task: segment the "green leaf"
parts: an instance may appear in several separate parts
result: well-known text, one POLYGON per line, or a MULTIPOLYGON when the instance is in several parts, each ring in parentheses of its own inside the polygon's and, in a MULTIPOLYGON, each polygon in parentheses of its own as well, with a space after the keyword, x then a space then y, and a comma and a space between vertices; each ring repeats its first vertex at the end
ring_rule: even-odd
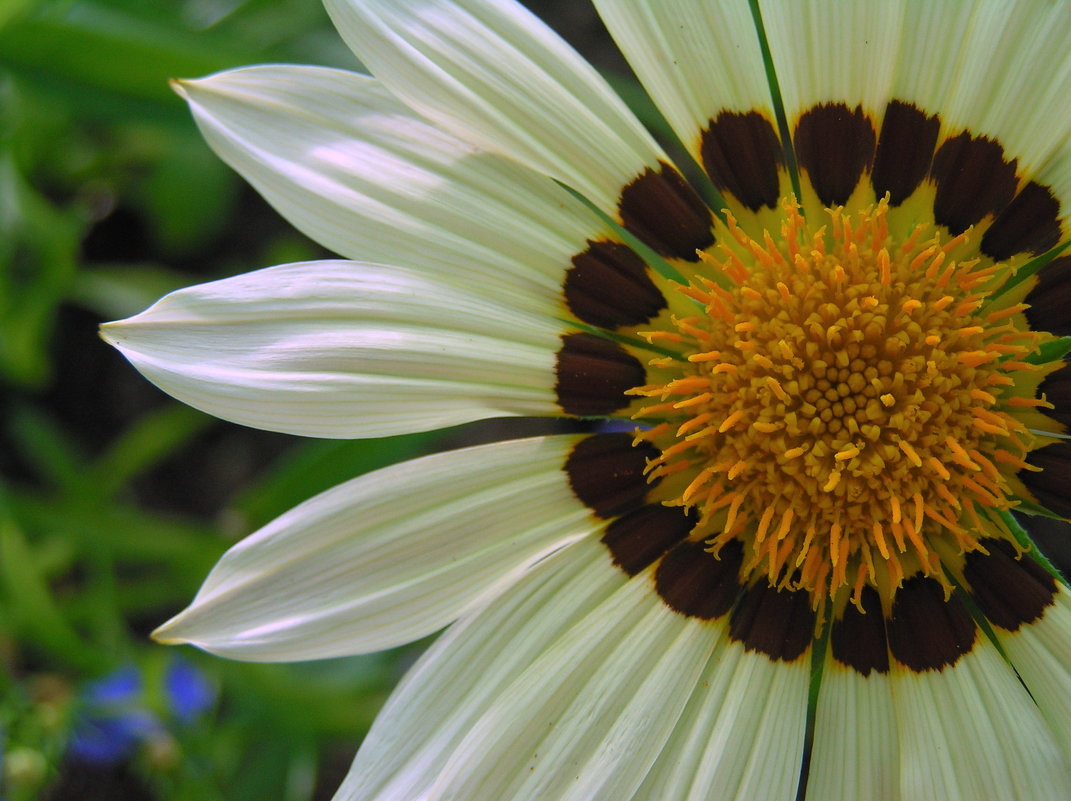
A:
POLYGON ((82 224, 73 216, 58 212, 26 183, 9 157, 0 157, 0 371, 16 384, 40 388, 48 380, 50 368, 46 345, 56 311, 63 299, 74 274, 82 224))
POLYGON ((171 139, 168 147, 154 163, 144 184, 146 207, 161 245, 171 252, 189 252, 215 238, 230 220, 229 215, 239 184, 233 172, 198 138, 176 136, 171 139))
POLYGON ((1062 360, 1069 353, 1071 353, 1071 337, 1062 337, 1044 344, 1039 349, 1027 357, 1026 361, 1036 364, 1046 364, 1050 362, 1062 360))
POLYGON ((14 20, 29 13, 31 10, 41 5, 42 0, 0 0, 0 29, 14 20))
POLYGON ((177 99, 172 101, 168 79, 196 77, 247 62, 247 53, 230 53, 226 42, 216 41, 210 34, 182 30, 177 26, 157 23, 97 3, 79 2, 56 12, 19 20, 0 30, 0 62, 32 72, 39 78, 51 78, 74 95, 82 85, 110 93, 179 106, 177 99))
POLYGON ((86 472, 86 480, 97 498, 111 496, 137 475, 152 467, 194 436, 215 423, 214 418, 188 407, 177 404, 170 404, 143 417, 123 432, 86 472))
POLYGON ((38 568, 35 557, 22 532, 0 496, 0 589, 5 597, 3 605, 21 637, 47 651, 62 663, 91 673, 107 666, 110 656, 94 648, 80 638, 64 617, 38 568))
POLYGON ((18 405, 10 415, 9 432, 24 459, 36 468, 41 479, 58 487, 73 488, 83 483, 82 473, 85 460, 78 447, 65 431, 40 409, 30 405, 18 405))
POLYGON ((29 491, 23 491, 9 498, 9 504, 21 520, 36 530, 55 532, 80 549, 92 548, 97 542, 107 542, 117 561, 140 568, 149 567, 188 576, 184 586, 170 588, 177 596, 196 586, 228 544, 209 527, 170 519, 161 515, 113 504, 98 504, 94 507, 79 498, 43 496, 29 491))
POLYGON ((124 263, 120 264, 99 264, 79 270, 73 280, 69 295, 72 301, 97 314, 105 320, 113 320, 131 316, 143 310, 165 294, 195 282, 189 275, 155 263, 124 263))
MULTIPOLYGON (((1069 582, 1033 541, 1029 534, 1009 511, 998 511, 999 514, 1020 545, 1029 550, 1031 556, 1049 573, 1058 581, 1065 585, 1069 585, 1069 582)), ((1045 511, 1045 516, 1063 520, 1045 511)), ((1025 509, 1034 504, 1024 504, 1019 507, 1025 509)))

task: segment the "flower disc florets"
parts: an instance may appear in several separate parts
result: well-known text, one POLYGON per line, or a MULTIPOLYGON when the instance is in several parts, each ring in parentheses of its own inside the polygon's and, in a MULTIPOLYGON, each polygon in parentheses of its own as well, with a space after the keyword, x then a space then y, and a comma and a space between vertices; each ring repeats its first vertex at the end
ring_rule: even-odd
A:
POLYGON ((951 588, 940 567, 939 552, 979 549, 975 532, 1005 527, 997 513, 1010 507, 1010 491, 998 462, 1021 467, 1033 440, 1026 426, 1007 410, 1039 403, 1031 398, 1005 395, 1015 386, 1007 373, 1033 369, 1024 359, 1039 345, 1038 334, 1016 328, 1013 319, 1023 307, 988 296, 1001 265, 956 259, 969 235, 943 236, 934 226, 918 225, 899 243, 889 233, 886 202, 852 216, 831 209, 825 225, 815 231, 792 200, 785 202, 780 238, 754 241, 729 216, 718 257, 704 255, 710 274, 696 276, 681 291, 697 303, 696 315, 674 317, 675 330, 647 333, 648 341, 672 348, 681 357, 657 359, 651 365, 667 380, 632 391, 652 399, 638 417, 655 425, 639 436, 658 445, 663 454, 649 466, 650 476, 667 478, 672 503, 696 508, 697 530, 715 553, 731 539, 743 539, 751 555, 745 569, 765 572, 773 583, 811 591, 816 605, 845 587, 857 603, 863 586, 876 586, 887 599, 904 578, 921 571, 951 588))

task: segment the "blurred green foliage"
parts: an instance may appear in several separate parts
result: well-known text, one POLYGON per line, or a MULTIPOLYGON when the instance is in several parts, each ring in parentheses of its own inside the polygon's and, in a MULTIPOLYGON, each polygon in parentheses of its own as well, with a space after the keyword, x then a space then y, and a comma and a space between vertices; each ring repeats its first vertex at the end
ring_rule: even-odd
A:
MULTIPOLYGON (((208 150, 167 81, 269 60, 355 67, 318 4, 307 0, 188 0, 160 3, 133 0, 0 0, 0 761, 0 798, 11 801, 35 799, 290 800, 329 797, 398 671, 399 653, 292 666, 243 665, 184 651, 220 695, 197 724, 170 727, 116 764, 75 764, 69 750, 90 683, 133 664, 142 676, 158 675, 171 652, 150 642, 147 633, 188 601, 207 572, 229 543, 311 495, 353 475, 427 450, 430 436, 351 442, 298 441, 229 426, 163 398, 94 335, 97 323, 136 312, 173 288, 284 261, 315 258, 324 253, 280 221, 208 150)), ((166 720, 165 700, 148 691, 144 709, 166 720)))

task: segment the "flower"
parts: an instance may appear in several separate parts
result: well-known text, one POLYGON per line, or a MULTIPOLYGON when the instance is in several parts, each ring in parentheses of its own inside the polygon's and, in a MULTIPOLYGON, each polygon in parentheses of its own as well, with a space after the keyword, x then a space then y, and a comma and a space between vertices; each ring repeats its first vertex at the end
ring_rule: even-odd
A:
POLYGON ((127 760, 142 742, 161 736, 163 732, 163 726, 152 712, 143 706, 141 699, 143 692, 141 674, 135 666, 130 665, 118 669, 86 685, 81 694, 81 708, 75 721, 68 747, 68 756, 75 761, 99 764, 113 764, 127 760))
MULTIPOLYGON (((126 665, 86 685, 81 692, 67 752, 68 758, 77 762, 102 765, 111 765, 129 760, 140 746, 154 743, 167 747, 169 736, 166 724, 151 706, 142 671, 135 665, 126 665)), ((189 724, 204 714, 215 703, 215 690, 195 666, 181 658, 170 659, 160 679, 160 694, 166 714, 165 720, 171 719, 180 724, 189 724)))
POLYGON ((595 0, 604 21, 672 128, 718 192, 708 205, 600 77, 557 37, 512 0, 327 0, 338 29, 375 78, 312 67, 258 67, 178 84, 209 143, 297 226, 350 260, 285 265, 180 291, 103 332, 145 376, 182 401, 246 425, 328 438, 392 435, 501 415, 563 415, 635 420, 635 432, 548 436, 433 455, 362 477, 307 501, 228 551, 188 608, 156 636, 245 660, 311 659, 387 648, 450 626, 403 681, 376 722, 337 798, 352 801, 407 799, 754 799, 832 801, 1071 798, 1071 594, 1028 538, 1032 515, 1071 515, 1071 371, 1062 368, 1071 329, 1065 202, 1071 194, 1070 10, 1065 2, 838 2, 834 0, 595 0))

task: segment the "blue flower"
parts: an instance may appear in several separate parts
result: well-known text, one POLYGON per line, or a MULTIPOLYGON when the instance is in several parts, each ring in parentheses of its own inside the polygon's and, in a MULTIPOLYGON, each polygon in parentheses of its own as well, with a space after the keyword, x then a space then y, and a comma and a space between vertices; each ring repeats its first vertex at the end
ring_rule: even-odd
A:
POLYGON ((191 663, 181 658, 175 658, 170 663, 165 675, 164 682, 169 710, 175 719, 183 723, 191 723, 210 709, 216 699, 216 690, 206 678, 204 674, 191 663))
MULTIPOLYGON (((86 685, 81 694, 79 708, 68 745, 68 757, 77 761, 96 764, 117 764, 130 758, 141 744, 167 736, 167 727, 159 714, 151 709, 148 700, 154 695, 146 689, 143 672, 136 665, 126 665, 86 685)), ((176 657, 169 664, 162 678, 165 718, 184 724, 191 723, 211 707, 215 700, 215 690, 202 673, 193 664, 176 657)))

